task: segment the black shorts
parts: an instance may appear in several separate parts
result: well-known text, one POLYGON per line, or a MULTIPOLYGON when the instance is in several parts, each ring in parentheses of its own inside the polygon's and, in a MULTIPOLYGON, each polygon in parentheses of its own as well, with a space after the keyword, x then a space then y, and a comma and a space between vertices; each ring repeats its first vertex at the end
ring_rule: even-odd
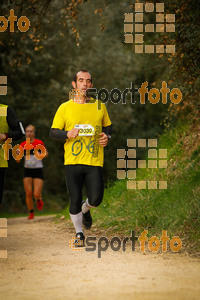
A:
POLYGON ((43 179, 43 169, 41 168, 37 168, 33 169, 29 168, 24 168, 24 179, 25 177, 38 178, 43 179))

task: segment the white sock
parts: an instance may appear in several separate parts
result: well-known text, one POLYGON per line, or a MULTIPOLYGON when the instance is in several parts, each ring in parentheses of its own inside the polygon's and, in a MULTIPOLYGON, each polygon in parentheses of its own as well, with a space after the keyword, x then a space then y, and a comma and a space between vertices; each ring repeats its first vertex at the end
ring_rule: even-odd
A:
POLYGON ((88 197, 82 207, 82 212, 84 213, 88 212, 91 208, 94 208, 94 206, 91 206, 88 201, 88 197))
POLYGON ((81 232, 83 232, 82 227, 82 212, 79 213, 75 215, 74 214, 70 214, 71 219, 75 229, 76 233, 81 232))

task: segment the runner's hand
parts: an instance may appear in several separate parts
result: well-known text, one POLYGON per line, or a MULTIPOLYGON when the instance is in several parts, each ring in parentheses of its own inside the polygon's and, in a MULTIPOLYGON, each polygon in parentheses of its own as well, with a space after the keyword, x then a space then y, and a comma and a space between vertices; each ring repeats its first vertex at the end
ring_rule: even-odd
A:
POLYGON ((101 136, 99 140, 99 144, 103 147, 105 147, 107 145, 108 141, 108 136, 103 132, 99 134, 101 135, 99 136, 101 136))
POLYGON ((72 138, 76 138, 78 136, 80 129, 74 128, 72 130, 68 131, 67 136, 69 139, 72 138))

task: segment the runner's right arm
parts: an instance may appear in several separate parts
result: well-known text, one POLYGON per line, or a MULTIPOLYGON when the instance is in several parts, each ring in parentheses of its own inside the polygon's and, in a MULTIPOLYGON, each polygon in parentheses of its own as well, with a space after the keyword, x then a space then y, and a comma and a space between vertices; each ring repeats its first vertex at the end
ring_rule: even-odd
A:
POLYGON ((55 140, 64 140, 70 138, 68 139, 72 138, 76 138, 78 136, 79 130, 80 129, 73 128, 72 130, 68 131, 61 130, 57 128, 51 128, 50 131, 50 137, 55 140))
POLYGON ((55 140, 64 140, 68 138, 67 135, 68 131, 61 130, 57 128, 51 128, 50 131, 50 137, 55 140))

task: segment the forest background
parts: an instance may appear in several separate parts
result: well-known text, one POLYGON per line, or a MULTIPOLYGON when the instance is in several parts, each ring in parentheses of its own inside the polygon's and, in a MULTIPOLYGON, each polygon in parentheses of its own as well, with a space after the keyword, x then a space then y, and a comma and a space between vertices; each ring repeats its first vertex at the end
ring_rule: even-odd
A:
MULTIPOLYGON (((49 156, 44 161, 44 170, 45 176, 44 195, 46 211, 59 211, 64 208, 69 200, 66 188, 63 160, 63 143, 50 140, 49 132, 55 112, 60 104, 68 100, 73 74, 80 69, 88 69, 93 76, 94 86, 98 90, 105 88, 110 92, 114 87, 122 91, 131 87, 131 82, 135 82, 135 87, 139 88, 143 82, 148 81, 148 89, 155 87, 160 90, 163 81, 167 82, 169 89, 177 88, 181 90, 183 98, 180 104, 175 105, 170 102, 169 97, 166 106, 160 102, 153 105, 147 100, 145 105, 140 104, 138 94, 136 94, 136 104, 131 103, 130 94, 127 94, 127 104, 123 105, 120 101, 117 105, 109 101, 107 107, 113 126, 113 132, 110 144, 105 151, 105 158, 104 173, 106 186, 112 186, 117 179, 117 149, 122 149, 126 147, 127 139, 134 138, 159 138, 163 133, 175 127, 179 122, 186 123, 190 122, 194 126, 199 125, 199 38, 200 26, 199 21, 200 9, 199 0, 164 0, 165 13, 176 15, 176 33, 145 33, 144 44, 176 44, 176 50, 175 54, 137 54, 134 50, 134 44, 124 44, 124 13, 134 13, 134 4, 143 1, 119 0, 112 1, 104 0, 87 1, 81 0, 76 1, 58 0, 18 0, 12 1, 1 0, 0 9, 0 15, 8 18, 11 8, 17 17, 24 16, 28 17, 31 25, 29 30, 25 33, 20 32, 15 22, 15 32, 10 32, 9 28, 4 32, 0 32, 0 75, 8 78, 8 92, 6 96, 1 96, 1 103, 9 105, 14 109, 19 119, 25 127, 30 123, 37 127, 36 137, 43 140, 49 152, 49 156)), ((2 210, 11 214, 26 212, 25 197, 22 181, 23 175, 23 164, 19 165, 10 157, 2 210)), ((155 13, 146 13, 144 23, 155 23, 155 13)), ((146 153, 142 152, 137 153, 137 158, 143 158, 146 153)), ((157 4, 162 1, 145 1, 157 4)))

